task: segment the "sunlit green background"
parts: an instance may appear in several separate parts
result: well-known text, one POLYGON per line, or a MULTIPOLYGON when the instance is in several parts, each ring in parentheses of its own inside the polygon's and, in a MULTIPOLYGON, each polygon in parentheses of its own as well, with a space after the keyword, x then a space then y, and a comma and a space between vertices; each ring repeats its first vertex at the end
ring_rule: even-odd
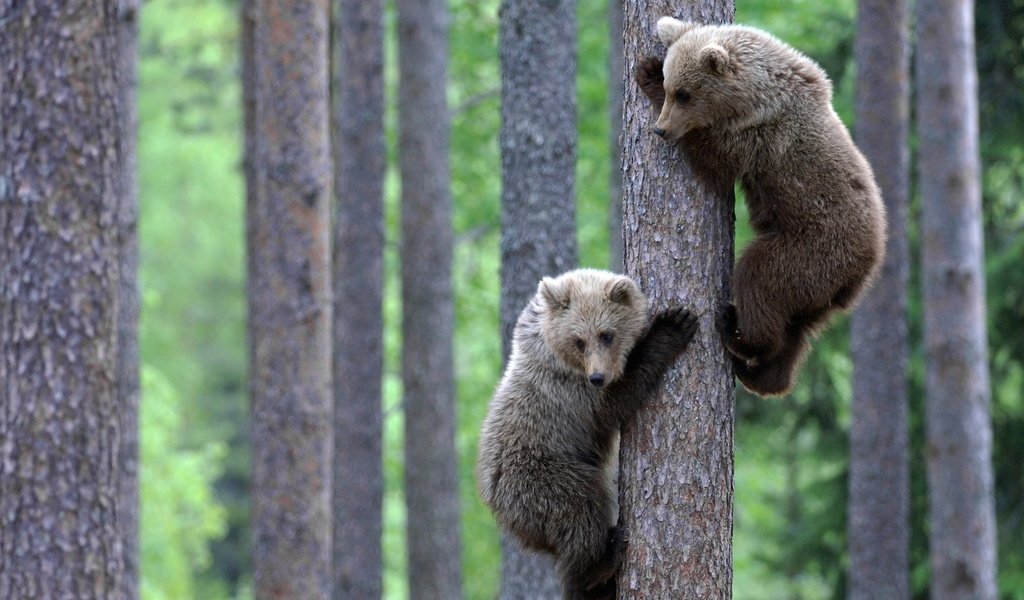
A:
MULTIPOLYGON (((248 554, 248 417, 246 373, 244 222, 237 0, 154 0, 144 4, 141 33, 139 166, 141 187, 142 317, 142 592, 147 600, 250 598, 251 567, 248 554)), ((735 598, 744 599, 844 597, 846 476, 851 364, 844 321, 820 340, 795 394, 784 400, 738 399, 736 442, 735 598)), ((466 598, 491 599, 497 590, 499 562, 496 528, 475 494, 472 473, 478 429, 501 365, 498 325, 500 212, 498 0, 451 0, 450 106, 453 110, 452 183, 455 205, 456 359, 466 598)), ((1005 598, 1024 598, 1024 409, 1024 204, 1024 0, 979 0, 978 44, 982 99, 982 139, 999 542, 1000 588, 1005 598)), ((605 268, 608 260, 607 205, 609 197, 608 34, 606 0, 579 0, 579 162, 577 170, 579 250, 582 265, 605 268)), ((385 597, 406 599, 400 405, 397 172, 392 165, 387 184, 385 447, 385 597)), ((737 20, 769 29, 821 62, 835 82, 837 110, 852 123, 854 1, 850 0, 738 0, 737 20)), ((912 288, 912 582, 916 597, 926 598, 928 575, 926 550, 919 295, 916 260, 912 288)), ((395 39, 387 46, 389 91, 395 90, 395 39)), ((392 158, 395 135, 394 95, 390 95, 387 123, 392 158)), ((741 204, 737 221, 739 244, 749 237, 741 204)), ((916 248, 916 198, 910 232, 916 248)), ((395 16, 388 5, 389 29, 395 16)))

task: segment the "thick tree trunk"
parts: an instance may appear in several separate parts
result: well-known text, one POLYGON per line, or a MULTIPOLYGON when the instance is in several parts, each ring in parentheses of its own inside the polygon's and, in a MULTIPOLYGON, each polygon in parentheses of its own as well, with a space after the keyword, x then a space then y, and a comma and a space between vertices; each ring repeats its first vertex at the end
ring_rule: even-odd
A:
POLYGON ((974 50, 973 3, 969 0, 920 0, 917 5, 917 81, 920 187, 922 198, 922 259, 926 377, 927 466, 930 528, 931 595, 933 599, 996 598, 996 556, 988 372, 978 134, 977 81, 974 50))
POLYGON ((335 419, 333 582, 333 597, 337 600, 379 599, 382 593, 382 417, 381 406, 382 351, 382 288, 384 240, 383 185, 385 172, 383 50, 383 2, 379 0, 337 0, 333 17, 333 115, 336 209, 334 229, 334 320, 333 339, 335 419))
POLYGON ((329 230, 331 183, 328 117, 328 12, 326 0, 282 4, 271 0, 254 0, 250 6, 252 62, 248 84, 255 85, 246 98, 252 109, 246 115, 249 170, 248 208, 250 367, 252 401, 254 593, 257 598, 325 598, 329 596, 331 539, 330 496, 333 410, 330 383, 330 332, 331 324, 329 230))
POLYGON ((885 263, 875 286, 865 296, 852 318, 851 343, 854 366, 852 413, 850 431, 850 461, 848 535, 850 562, 848 593, 850 600, 909 597, 909 481, 906 368, 908 355, 907 292, 909 253, 906 231, 909 166, 908 138, 909 118, 909 75, 908 4, 903 0, 859 0, 856 41, 857 79, 856 106, 856 139, 872 166, 886 203, 888 218, 888 242, 885 263))
MULTIPOLYGON (((500 11, 500 53, 502 76, 502 122, 500 138, 502 157, 502 269, 501 318, 503 356, 508 357, 515 323, 543 276, 555 276, 576 266, 575 179, 576 145, 576 0, 503 0, 500 11)), ((503 600, 561 598, 561 588, 551 557, 522 550, 514 539, 502 536, 502 582, 500 596, 503 600)))
POLYGON ((128 24, 121 3, 90 0, 68 2, 0 1, 0 72, 0 315, 0 516, 0 599, 117 598, 123 596, 122 449, 119 433, 122 388, 119 384, 121 221, 132 166, 132 141, 125 139, 132 118, 126 86, 133 80, 123 70, 130 50, 128 24))
POLYGON ((617 273, 623 271, 622 220, 622 141, 624 73, 623 38, 623 0, 608 0, 609 21, 609 97, 611 166, 610 170, 609 231, 609 245, 610 251, 609 268, 617 273))
POLYGON ((138 209, 136 144, 138 124, 136 111, 138 35, 138 0, 122 0, 119 5, 124 24, 121 28, 122 60, 120 71, 124 111, 122 139, 123 185, 118 219, 120 255, 117 382, 120 425, 120 464, 121 468, 119 513, 123 539, 124 572, 122 582, 123 600, 132 600, 139 597, 139 483, 138 479, 139 449, 138 409, 139 405, 139 370, 138 327, 140 304, 138 281, 138 238, 137 231, 138 209))
POLYGON ((627 0, 624 5, 626 73, 623 148, 623 231, 626 273, 637 281, 651 300, 651 311, 682 303, 700 317, 700 330, 678 366, 668 372, 664 390, 640 412, 635 423, 623 432, 620 466, 620 519, 628 533, 626 560, 618 582, 619 598, 727 598, 731 596, 734 383, 732 369, 713 324, 718 306, 730 298, 729 284, 733 262, 734 200, 732 186, 715 189, 695 177, 678 149, 650 132, 656 116, 632 77, 638 60, 645 56, 666 54, 656 37, 655 22, 666 14, 703 22, 724 23, 732 20, 735 8, 731 0, 703 0, 688 10, 668 1, 627 0))
POLYGON ((400 166, 402 186, 402 236, 401 261, 403 328, 402 374, 405 397, 405 472, 410 594, 416 598, 445 600, 461 598, 461 552, 457 454, 454 441, 455 415, 452 344, 453 332, 453 307, 451 273, 453 247, 449 159, 449 113, 446 100, 448 15, 446 0, 398 0, 398 5, 400 166))

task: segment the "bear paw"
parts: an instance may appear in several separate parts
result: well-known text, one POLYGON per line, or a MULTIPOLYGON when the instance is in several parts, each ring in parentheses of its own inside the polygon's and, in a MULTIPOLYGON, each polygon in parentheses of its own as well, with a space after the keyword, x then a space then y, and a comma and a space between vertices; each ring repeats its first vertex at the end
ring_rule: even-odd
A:
POLYGON ((665 337, 676 351, 680 352, 686 348, 698 329, 697 317, 684 307, 680 306, 673 306, 657 314, 652 323, 651 332, 665 337))
POLYGON ((635 71, 635 78, 640 88, 653 104, 656 112, 660 112, 663 103, 665 98, 663 64, 662 58, 657 57, 645 57, 638 64, 635 71))

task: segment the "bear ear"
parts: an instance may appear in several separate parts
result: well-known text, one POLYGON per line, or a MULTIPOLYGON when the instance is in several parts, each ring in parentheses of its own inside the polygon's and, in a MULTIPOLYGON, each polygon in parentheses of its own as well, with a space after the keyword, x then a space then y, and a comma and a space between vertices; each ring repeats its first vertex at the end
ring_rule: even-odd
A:
POLYGON ((612 283, 608 290, 608 297, 611 302, 627 306, 632 305, 634 296, 637 290, 635 284, 628 278, 619 279, 612 283))
POLYGON ((544 277, 538 287, 538 292, 541 296, 549 309, 556 310, 569 308, 571 295, 571 286, 564 282, 560 283, 555 279, 548 277, 544 277))
POLYGON ((666 16, 659 19, 656 26, 658 35, 664 46, 669 47, 684 34, 697 26, 697 23, 683 21, 669 16, 666 16))
POLYGON ((720 45, 715 43, 711 43, 702 48, 700 52, 700 60, 705 69, 718 75, 724 75, 731 67, 729 55, 725 48, 720 45))

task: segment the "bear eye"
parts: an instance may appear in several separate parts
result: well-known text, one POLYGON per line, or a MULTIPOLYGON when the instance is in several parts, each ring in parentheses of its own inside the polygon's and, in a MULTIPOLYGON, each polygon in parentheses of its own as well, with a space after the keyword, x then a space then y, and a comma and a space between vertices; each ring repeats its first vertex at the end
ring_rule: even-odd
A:
POLYGON ((610 345, 614 339, 614 335, 609 332, 602 332, 599 336, 600 341, 606 345, 610 345))
POLYGON ((680 104, 684 104, 688 102, 692 98, 688 92, 680 90, 675 93, 675 101, 680 104))
POLYGON ((577 338, 575 341, 575 345, 578 351, 583 352, 585 349, 585 342, 581 339, 577 338))

